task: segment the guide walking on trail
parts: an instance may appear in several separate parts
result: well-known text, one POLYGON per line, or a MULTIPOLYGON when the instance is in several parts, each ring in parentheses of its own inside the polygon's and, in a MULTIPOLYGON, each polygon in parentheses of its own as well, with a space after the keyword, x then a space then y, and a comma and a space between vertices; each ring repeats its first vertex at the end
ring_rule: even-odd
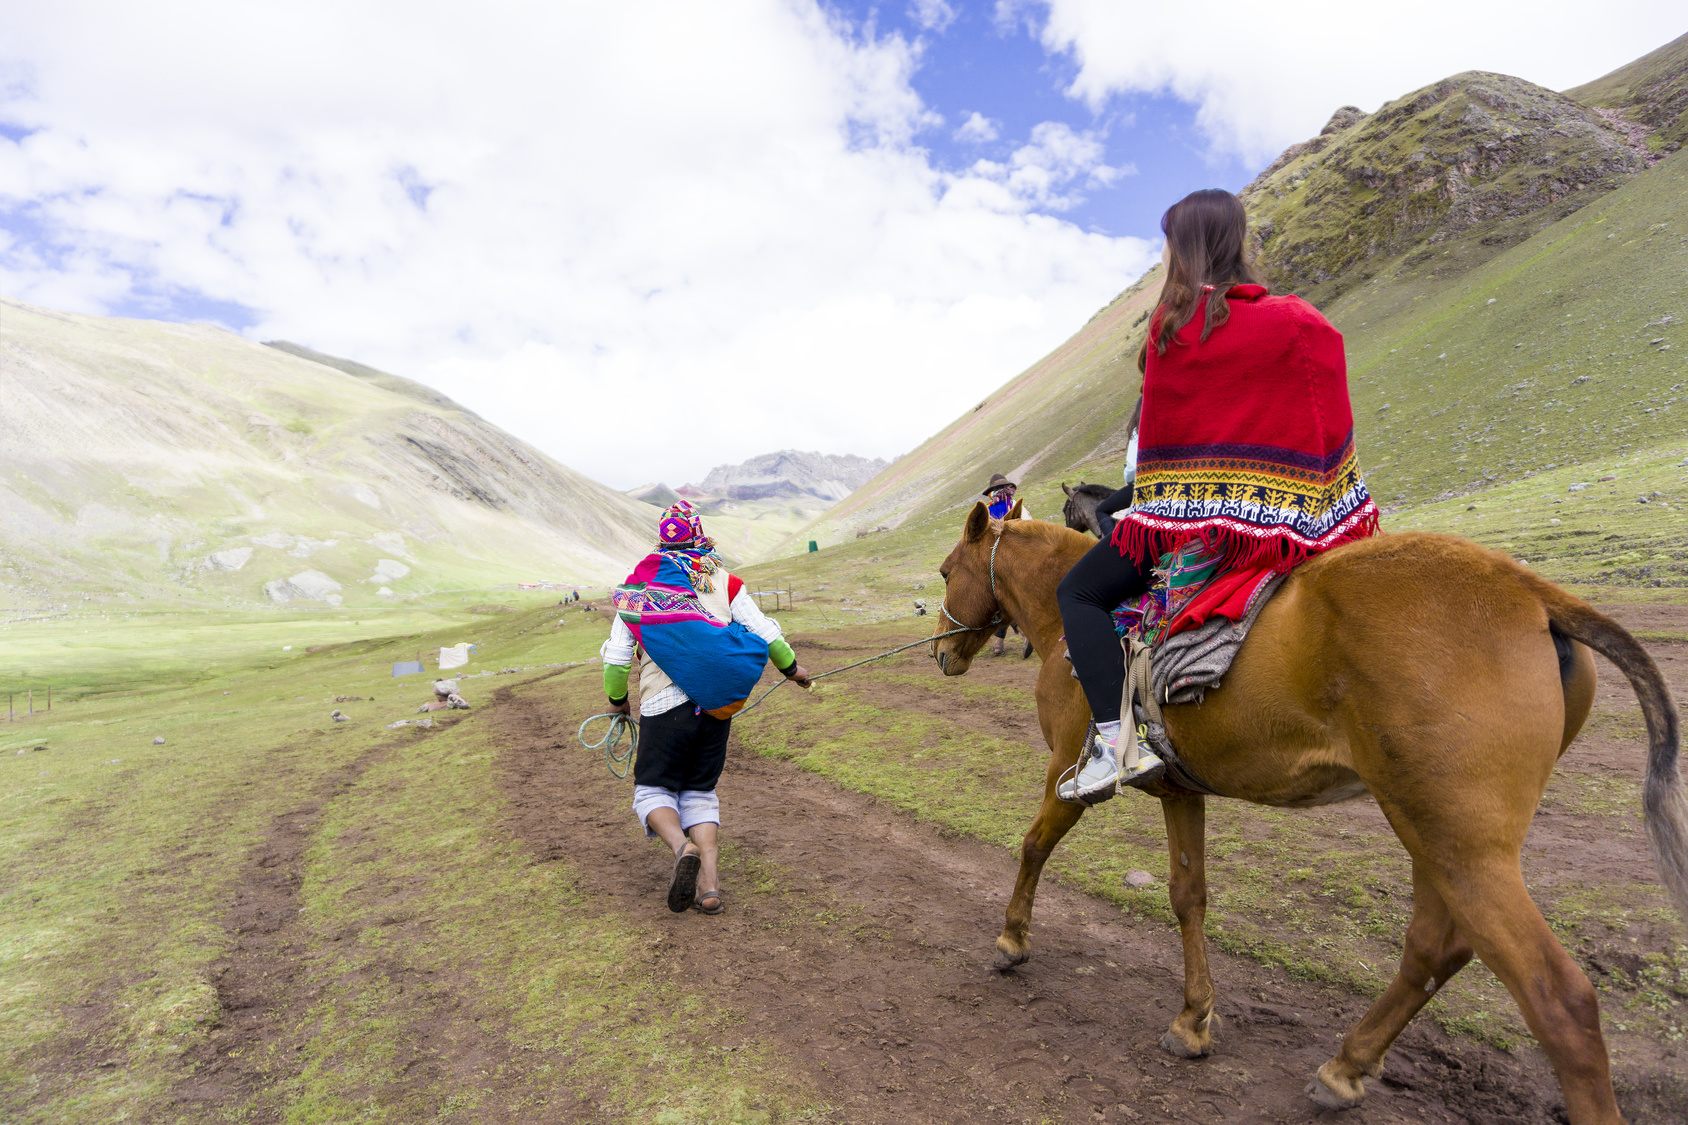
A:
POLYGON ((715 789, 724 766, 732 716, 742 709, 769 658, 786 677, 807 688, 811 681, 775 622, 763 614, 738 577, 724 570, 696 512, 683 500, 667 508, 660 519, 658 550, 641 561, 613 595, 617 614, 601 651, 604 687, 614 713, 629 714, 629 668, 639 660, 640 728, 634 774, 633 808, 649 836, 660 838, 677 857, 666 903, 676 913, 692 907, 711 916, 724 910, 718 870, 719 803, 715 789))
MULTIPOLYGON (((1061 799, 1093 803, 1111 796, 1119 784, 1147 784, 1163 773, 1163 762, 1133 730, 1122 735, 1122 697, 1127 671, 1112 612, 1158 588, 1167 612, 1176 598, 1198 592, 1183 579, 1199 565, 1221 574, 1285 572, 1311 556, 1377 532, 1378 512, 1359 471, 1341 334, 1314 308, 1296 296, 1270 296, 1247 254, 1247 215, 1239 198, 1214 188, 1193 193, 1163 215, 1165 282, 1139 357, 1143 390, 1133 506, 1121 515, 1111 534, 1082 557, 1060 582, 1057 594, 1068 650, 1097 728, 1092 755, 1057 792, 1061 799)), ((1168 613, 1167 636, 1181 624, 1168 613)))

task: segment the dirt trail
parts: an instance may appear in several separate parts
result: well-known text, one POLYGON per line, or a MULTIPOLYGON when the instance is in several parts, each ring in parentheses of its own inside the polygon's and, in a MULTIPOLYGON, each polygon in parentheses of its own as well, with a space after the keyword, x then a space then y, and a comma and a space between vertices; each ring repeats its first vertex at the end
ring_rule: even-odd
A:
MULTIPOLYGON (((494 718, 503 728, 501 763, 514 831, 543 859, 565 859, 583 874, 584 888, 652 933, 652 963, 746 1016, 738 1037, 770 1044, 805 1074, 843 1122, 1063 1121, 1068 1122, 1304 1121, 1327 1118, 1302 1096, 1303 1087, 1367 1004, 1353 994, 1311 985, 1236 957, 1213 956, 1222 1023, 1217 1054, 1195 1062, 1174 1061, 1156 1046, 1182 994, 1177 934, 1047 879, 1038 899, 1035 960, 1007 975, 991 971, 992 945, 1017 865, 1011 854, 966 838, 949 837, 867 797, 733 745, 721 790, 730 850, 723 863, 730 910, 718 918, 668 914, 662 903, 672 859, 661 846, 642 838, 627 808, 630 789, 574 744, 574 723, 597 692, 580 676, 500 692, 494 718)), ((1451 1037, 1421 1020, 1400 1039, 1364 1107, 1342 1118, 1346 1122, 1549 1122, 1562 1112, 1556 1083, 1539 1051, 1506 1052, 1451 1037)))

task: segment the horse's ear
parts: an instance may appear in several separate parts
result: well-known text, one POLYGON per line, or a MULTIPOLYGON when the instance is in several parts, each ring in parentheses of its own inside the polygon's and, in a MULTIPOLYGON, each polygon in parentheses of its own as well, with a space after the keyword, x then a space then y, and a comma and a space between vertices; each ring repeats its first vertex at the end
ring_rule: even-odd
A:
POLYGON ((1023 499, 1016 499, 1015 503, 1007 514, 1003 518, 1004 521, 1011 520, 1018 520, 1023 518, 1022 510, 1023 506, 1023 499))
POLYGON ((1073 493, 1073 489, 1064 482, 1062 482, 1061 486, 1064 493, 1069 497, 1071 497, 1073 493))
POLYGON ((976 542, 984 536, 990 523, 990 519, 987 506, 983 501, 978 501, 969 514, 964 529, 964 539, 969 542, 976 542))

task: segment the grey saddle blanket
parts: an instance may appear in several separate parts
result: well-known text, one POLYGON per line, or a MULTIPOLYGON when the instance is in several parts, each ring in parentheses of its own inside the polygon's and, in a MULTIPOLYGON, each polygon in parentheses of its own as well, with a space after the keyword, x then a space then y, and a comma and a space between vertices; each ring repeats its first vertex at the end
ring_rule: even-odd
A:
POLYGON ((1200 626, 1173 635, 1152 650, 1149 681, 1154 698, 1159 705, 1203 702, 1206 690, 1219 687, 1244 640, 1260 614, 1286 578, 1286 574, 1273 577, 1257 591, 1245 617, 1235 622, 1216 615, 1200 626))

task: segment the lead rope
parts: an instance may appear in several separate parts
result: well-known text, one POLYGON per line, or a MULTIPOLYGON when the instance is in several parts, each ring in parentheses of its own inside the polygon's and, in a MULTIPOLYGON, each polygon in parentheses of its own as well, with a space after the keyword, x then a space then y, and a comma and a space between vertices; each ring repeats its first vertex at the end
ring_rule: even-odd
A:
POLYGON ((629 774, 638 739, 638 722, 631 720, 629 715, 619 712, 609 712, 591 716, 582 723, 576 735, 585 750, 603 749, 610 772, 619 779, 625 779, 629 774), (597 742, 587 742, 586 737, 586 727, 599 719, 608 719, 609 723, 605 736, 597 742), (618 752, 617 747, 624 734, 630 738, 625 752, 618 752))

